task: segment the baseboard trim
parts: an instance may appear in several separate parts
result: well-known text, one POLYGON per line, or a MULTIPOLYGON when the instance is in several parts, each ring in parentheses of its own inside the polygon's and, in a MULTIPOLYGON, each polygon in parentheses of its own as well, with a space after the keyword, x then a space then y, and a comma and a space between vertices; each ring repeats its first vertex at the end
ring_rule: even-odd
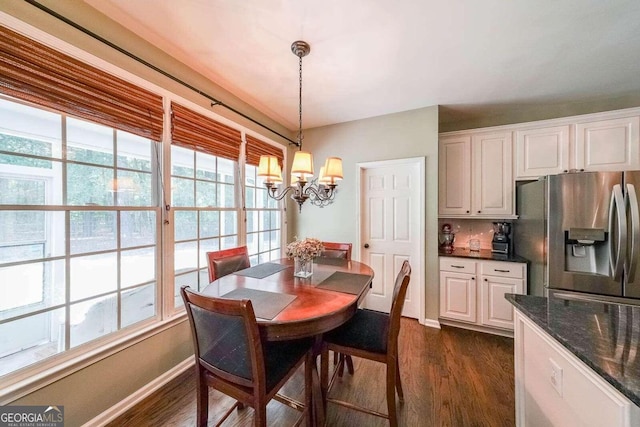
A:
POLYGON ((503 330, 495 328, 480 326, 482 325, 477 325, 467 324, 463 322, 459 322, 448 320, 441 319, 440 322, 443 325, 455 327, 496 335, 503 336, 509 338, 513 338, 515 333, 511 330, 503 330))
POLYGON ((194 357, 190 356, 171 369, 139 389, 135 392, 84 424, 83 427, 103 426, 111 422, 125 413, 146 398, 174 379, 188 370, 193 368, 194 364, 194 357))
POLYGON ((441 326, 439 321, 438 320, 430 319, 424 319, 423 325, 429 327, 439 329, 441 329, 441 326))

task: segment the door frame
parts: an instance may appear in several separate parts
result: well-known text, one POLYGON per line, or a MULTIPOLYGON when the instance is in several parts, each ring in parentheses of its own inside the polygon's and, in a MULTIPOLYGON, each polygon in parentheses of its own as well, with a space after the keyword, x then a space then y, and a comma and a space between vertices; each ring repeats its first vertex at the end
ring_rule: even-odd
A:
POLYGON ((419 279, 418 287, 419 289, 419 316, 418 320, 420 324, 426 325, 425 289, 426 279, 425 263, 426 215, 425 197, 426 181, 426 157, 411 157, 398 159, 363 162, 356 163, 356 193, 357 207, 356 224, 357 230, 353 257, 360 260, 360 256, 362 244, 361 240, 362 212, 362 201, 361 176, 365 169, 406 164, 418 165, 419 172, 419 191, 420 197, 418 205, 419 207, 419 257, 418 262, 422 275, 419 279))

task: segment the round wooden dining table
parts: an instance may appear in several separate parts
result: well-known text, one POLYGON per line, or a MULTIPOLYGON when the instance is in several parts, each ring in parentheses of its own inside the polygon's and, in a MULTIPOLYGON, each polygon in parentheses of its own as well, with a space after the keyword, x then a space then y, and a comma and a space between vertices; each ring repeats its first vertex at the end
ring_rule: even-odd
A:
MULTIPOLYGON (((332 330, 349 320, 355 313, 370 288, 374 274, 370 267, 360 262, 335 259, 317 259, 313 266, 313 274, 307 278, 294 277, 294 260, 281 259, 224 276, 209 284, 201 293, 209 296, 251 300, 261 334, 265 340, 285 340, 309 337, 316 337, 315 356, 319 354, 322 333, 332 330), (271 274, 270 270, 281 269, 271 274)), ((325 414, 325 399, 322 393, 316 362, 312 364, 312 392, 313 405, 308 412, 312 425, 323 426, 325 414)), ((285 404, 295 408, 303 407, 302 403, 278 394, 276 399, 285 404)), ((328 361, 323 360, 321 365, 326 366, 328 361)))
POLYGON ((238 295, 251 295, 251 291, 258 291, 256 299, 249 297, 256 312, 257 321, 264 338, 268 340, 285 340, 319 335, 340 326, 352 317, 369 290, 374 274, 370 267, 360 262, 334 259, 319 260, 313 266, 313 274, 308 278, 298 278, 293 275, 294 260, 280 259, 269 264, 279 264, 286 268, 262 278, 251 277, 238 272, 222 277, 208 285, 201 293, 215 297, 233 296, 232 292, 242 289, 250 292, 238 295), (282 294, 292 299, 272 319, 259 318, 260 304, 271 304, 272 298, 260 298, 260 293, 282 294), (348 292, 322 287, 332 282, 336 272, 344 273, 340 277, 342 283, 349 286, 345 288, 348 292))

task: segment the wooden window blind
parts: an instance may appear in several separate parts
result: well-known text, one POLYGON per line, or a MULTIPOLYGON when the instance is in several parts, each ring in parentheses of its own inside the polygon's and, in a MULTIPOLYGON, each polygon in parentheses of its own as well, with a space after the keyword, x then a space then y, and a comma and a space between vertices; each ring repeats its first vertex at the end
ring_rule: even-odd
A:
POLYGON ((284 154, 283 149, 274 146, 260 140, 250 135, 246 135, 246 164, 258 166, 261 155, 272 155, 276 157, 281 168, 283 168, 284 158, 284 154))
POLYGON ((162 97, 149 91, 42 44, 0 25, 0 93, 31 102, 67 114, 158 141, 162 140, 163 118, 162 97))
POLYGON ((172 144, 188 148, 237 161, 239 157, 241 144, 241 135, 240 131, 218 122, 210 118, 195 112, 175 103, 172 103, 172 144))

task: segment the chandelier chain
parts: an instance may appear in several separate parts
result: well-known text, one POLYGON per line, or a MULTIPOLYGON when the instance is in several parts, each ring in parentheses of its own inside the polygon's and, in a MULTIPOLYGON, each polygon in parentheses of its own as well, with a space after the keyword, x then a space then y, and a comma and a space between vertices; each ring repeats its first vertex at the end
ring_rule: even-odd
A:
POLYGON ((302 131, 302 54, 299 57, 299 126, 298 137, 299 149, 302 150, 302 142, 303 138, 302 131))

